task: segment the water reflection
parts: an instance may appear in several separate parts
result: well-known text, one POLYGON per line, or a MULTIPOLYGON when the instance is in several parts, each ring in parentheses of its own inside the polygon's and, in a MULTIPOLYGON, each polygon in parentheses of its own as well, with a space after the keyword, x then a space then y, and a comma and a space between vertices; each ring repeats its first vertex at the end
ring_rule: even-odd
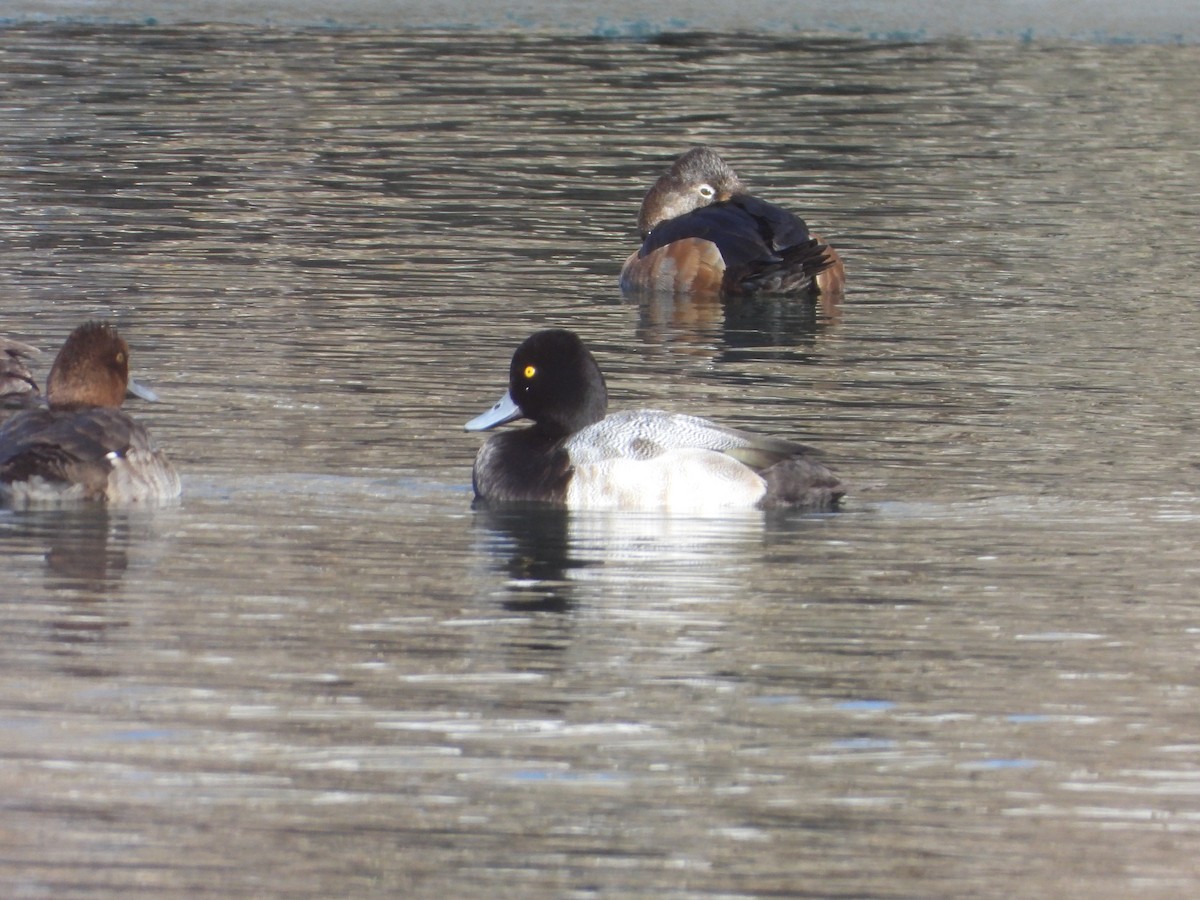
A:
POLYGON ((749 560, 760 552, 767 538, 769 521, 774 528, 801 529, 824 517, 801 514, 769 516, 754 510, 717 517, 697 518, 639 513, 577 512, 529 507, 506 509, 481 507, 474 512, 473 525, 480 532, 478 543, 506 579, 503 607, 511 610, 568 612, 582 604, 604 603, 604 597, 637 597, 648 606, 684 599, 725 602, 743 589, 730 566, 712 564, 714 560, 749 560))
POLYGON ((46 586, 48 590, 69 592, 73 596, 96 600, 105 600, 117 589, 128 565, 128 548, 132 533, 140 529, 136 514, 132 520, 130 514, 108 509, 105 504, 93 503, 17 511, 0 521, 0 537, 10 548, 17 545, 41 554, 45 562, 46 586))
POLYGON ((117 635, 130 627, 124 583, 134 557, 144 559, 154 554, 161 539, 146 510, 117 511, 95 503, 22 510, 0 516, 0 547, 9 558, 10 570, 6 586, 10 610, 23 620, 36 620, 36 639, 32 633, 25 635, 32 669, 44 666, 72 678, 111 678, 121 669, 108 655, 117 635), (40 560, 41 584, 35 588, 36 569, 18 565, 22 558, 40 560), (43 612, 35 617, 38 597, 48 598, 43 612), (45 659, 39 658, 35 647, 45 652, 45 659), (23 603, 34 603, 33 608, 22 608, 23 603))
POLYGON ((681 296, 663 293, 640 296, 631 301, 637 305, 639 316, 637 334, 641 340, 680 355, 717 360, 761 361, 766 358, 778 358, 781 350, 796 359, 812 361, 817 357, 822 333, 836 325, 840 318, 840 302, 771 297, 726 297, 714 295, 681 296), (755 351, 768 347, 765 353, 755 351))
POLYGON ((493 569, 505 578, 504 596, 501 602, 505 609, 516 611, 565 613, 572 607, 570 576, 574 569, 596 563, 574 555, 568 532, 570 515, 566 510, 535 508, 505 508, 482 506, 473 513, 473 527, 480 531, 479 544, 493 563, 493 569))
POLYGON ((42 523, 43 527, 50 524, 46 534, 48 545, 46 560, 48 574, 47 587, 51 589, 87 590, 98 595, 111 591, 124 574, 128 563, 129 522, 125 516, 111 514, 99 504, 99 509, 74 512, 53 523, 42 523))

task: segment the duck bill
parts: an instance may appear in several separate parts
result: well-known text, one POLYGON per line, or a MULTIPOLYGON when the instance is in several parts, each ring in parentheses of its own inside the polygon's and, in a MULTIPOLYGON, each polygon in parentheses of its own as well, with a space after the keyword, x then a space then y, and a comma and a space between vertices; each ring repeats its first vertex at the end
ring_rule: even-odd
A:
POLYGON ((498 402, 489 410, 467 422, 464 427, 466 431, 484 431, 498 426, 522 417, 524 414, 513 400, 507 391, 498 402))
POLYGON ((129 378, 127 385, 127 395, 151 402, 159 402, 159 396, 151 389, 129 378))

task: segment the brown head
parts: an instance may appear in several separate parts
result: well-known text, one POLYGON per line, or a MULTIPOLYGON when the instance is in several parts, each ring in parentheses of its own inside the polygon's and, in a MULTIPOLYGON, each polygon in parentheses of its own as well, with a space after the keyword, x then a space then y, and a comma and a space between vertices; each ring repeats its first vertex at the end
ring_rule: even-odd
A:
POLYGON ((671 219, 712 203, 727 200, 734 195, 745 191, 745 187, 731 167, 713 150, 706 146, 698 146, 679 157, 648 191, 643 201, 639 217, 639 230, 644 238, 660 222, 671 219))
POLYGON ((56 357, 48 377, 46 394, 49 405, 55 409, 67 409, 97 407, 117 408, 121 406, 129 383, 129 350, 126 342, 111 325, 101 322, 88 322, 73 330, 56 357))

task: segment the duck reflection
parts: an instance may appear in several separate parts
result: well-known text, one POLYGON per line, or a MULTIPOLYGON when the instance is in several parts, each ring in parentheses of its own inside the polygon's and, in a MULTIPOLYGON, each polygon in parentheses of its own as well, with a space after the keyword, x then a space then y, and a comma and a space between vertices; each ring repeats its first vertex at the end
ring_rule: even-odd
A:
POLYGON ((723 599, 738 589, 734 574, 740 566, 714 565, 714 558, 736 559, 748 552, 759 553, 766 537, 767 519, 757 511, 712 518, 602 512, 583 512, 526 506, 493 508, 482 506, 475 509, 476 524, 486 532, 496 569, 507 577, 503 607, 512 611, 566 613, 585 600, 602 602, 606 596, 624 601, 643 594, 668 603, 678 596, 723 599))
MULTIPOLYGON (((81 504, 66 508, 43 508, 7 513, 0 517, 0 547, 16 561, 42 560, 44 587, 28 592, 48 598, 50 602, 37 604, 37 625, 44 636, 45 661, 61 672, 81 677, 102 678, 114 675, 113 660, 106 650, 98 653, 91 648, 112 643, 114 631, 129 627, 122 604, 111 604, 121 589, 129 563, 131 523, 126 515, 111 511, 102 504, 81 504)), ((20 584, 37 570, 15 564, 9 573, 8 596, 20 591, 20 584)))
MULTIPOLYGON (((646 343, 665 346, 684 355, 706 357, 736 354, 744 360, 747 351, 756 348, 794 348, 805 354, 817 350, 822 334, 840 321, 840 297, 832 296, 813 301, 767 296, 723 296, 711 293, 690 295, 661 293, 642 296, 637 299, 639 312, 638 335, 646 343)), ((772 349, 763 356, 775 360, 778 350, 772 349)))
POLYGON ((75 590, 103 597, 121 580, 128 566, 129 522, 123 517, 113 518, 105 508, 73 510, 64 518, 60 518, 57 528, 47 531, 47 548, 46 552, 47 586, 53 589, 75 590))
POLYGON ((487 531, 495 548, 496 567, 507 575, 507 593, 501 605, 510 611, 563 613, 567 611, 571 605, 569 572, 574 568, 592 564, 572 555, 568 526, 569 514, 565 509, 514 507, 492 507, 482 506, 476 509, 476 523, 487 531))
POLYGON ((120 581, 127 567, 130 526, 127 517, 98 504, 80 504, 65 508, 32 509, 13 513, 3 528, 4 542, 11 547, 23 546, 42 549, 46 570, 46 586, 53 590, 70 591, 104 600, 112 587, 120 581))

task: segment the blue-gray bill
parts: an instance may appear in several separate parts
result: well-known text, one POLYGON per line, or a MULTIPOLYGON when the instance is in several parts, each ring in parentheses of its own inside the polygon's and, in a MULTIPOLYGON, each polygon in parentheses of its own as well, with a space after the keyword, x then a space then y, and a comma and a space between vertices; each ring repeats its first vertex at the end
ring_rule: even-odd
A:
POLYGON ((159 402, 159 396, 150 388, 137 382, 131 378, 128 382, 127 387, 127 396, 132 396, 150 402, 159 402))
POLYGON ((466 423, 464 427, 466 431, 484 431, 522 417, 524 414, 507 391, 498 402, 490 409, 466 423))

